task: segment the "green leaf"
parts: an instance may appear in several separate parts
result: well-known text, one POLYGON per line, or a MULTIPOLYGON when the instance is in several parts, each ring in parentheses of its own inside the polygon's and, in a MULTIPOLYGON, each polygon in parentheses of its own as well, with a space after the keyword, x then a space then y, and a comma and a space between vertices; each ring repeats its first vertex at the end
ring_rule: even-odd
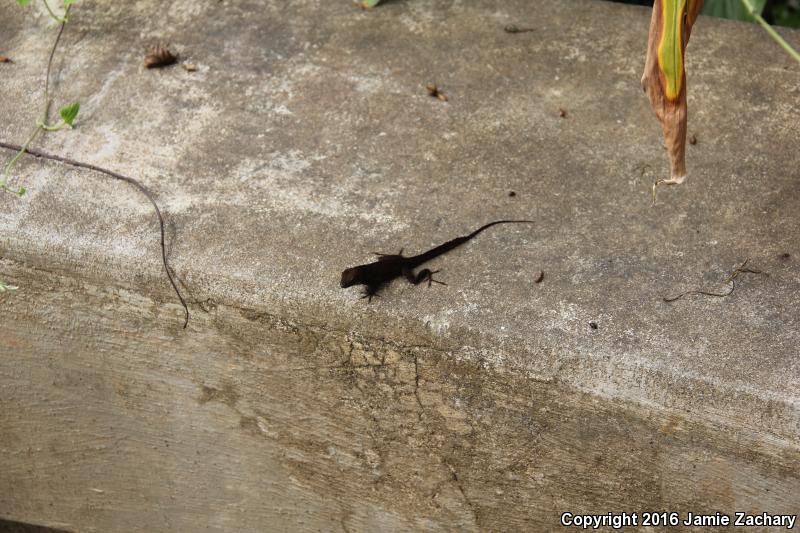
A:
POLYGON ((65 8, 69 6, 74 3, 75 3, 76 0, 63 0, 63 4, 65 8))
POLYGON ((380 1, 381 0, 361 0, 360 4, 362 8, 371 8, 377 5, 380 1))
POLYGON ((680 38, 682 25, 686 17, 686 1, 664 1, 664 14, 662 18, 662 37, 658 50, 659 66, 665 79, 665 95, 669 101, 676 101, 681 91, 683 68, 683 50, 680 38))
POLYGON ((31 0, 17 0, 18 5, 25 7, 29 5, 31 0))
POLYGON ((18 191, 17 194, 17 195, 21 197, 25 195, 26 194, 26 190, 25 187, 20 186, 18 191))
MULTIPOLYGON (((736 20, 753 22, 755 21, 749 14, 742 0, 707 0, 704 4, 702 13, 707 15, 736 20)), ((762 14, 767 0, 750 0, 750 2, 758 14, 762 14)))
POLYGON ((63 107, 59 111, 59 112, 64 122, 71 128, 74 120, 78 114, 80 107, 80 103, 76 102, 63 107))

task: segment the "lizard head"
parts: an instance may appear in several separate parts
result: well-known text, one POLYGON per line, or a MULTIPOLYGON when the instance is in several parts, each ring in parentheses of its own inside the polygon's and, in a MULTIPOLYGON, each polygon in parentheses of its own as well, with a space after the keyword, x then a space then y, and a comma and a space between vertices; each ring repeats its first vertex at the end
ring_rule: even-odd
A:
POLYGON ((340 287, 345 288, 358 284, 359 282, 358 276, 359 272, 357 268, 348 268, 343 271, 341 276, 340 287))

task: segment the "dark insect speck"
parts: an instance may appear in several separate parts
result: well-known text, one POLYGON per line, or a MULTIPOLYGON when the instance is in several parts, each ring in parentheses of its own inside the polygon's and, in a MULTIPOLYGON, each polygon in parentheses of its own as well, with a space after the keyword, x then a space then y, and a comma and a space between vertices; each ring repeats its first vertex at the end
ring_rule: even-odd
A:
POLYGON ((594 330, 596 330, 598 329, 598 325, 597 323, 592 321, 592 322, 589 323, 590 328, 594 330))
POLYGON ((430 84, 425 87, 430 97, 435 97, 442 101, 448 101, 448 97, 442 92, 436 84, 430 84))
POLYGON ((530 32, 534 31, 533 28, 521 28, 515 25, 511 24, 508 25, 503 28, 505 32, 514 34, 517 33, 523 33, 530 32))
POLYGON ((173 54, 168 48, 160 45, 158 45, 149 49, 147 54, 144 59, 144 66, 149 69, 154 68, 160 68, 174 64, 177 60, 177 54, 173 54))

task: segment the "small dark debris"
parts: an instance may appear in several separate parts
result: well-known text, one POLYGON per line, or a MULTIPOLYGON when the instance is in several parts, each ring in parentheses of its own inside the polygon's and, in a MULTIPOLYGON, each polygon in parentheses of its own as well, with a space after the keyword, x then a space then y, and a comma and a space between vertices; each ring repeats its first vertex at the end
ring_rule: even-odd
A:
POLYGON ((648 170, 652 168, 650 165, 646 164, 641 164, 633 168, 633 170, 639 170, 641 175, 639 176, 644 177, 648 170))
POLYGON ((516 196, 516 192, 514 191, 510 191, 508 194, 509 197, 514 197, 516 196))
POLYGON ((589 325, 592 330, 597 330, 599 326, 598 325, 597 323, 592 321, 593 322, 589 322, 589 325))
POLYGON ((558 110, 559 112, 559 116, 562 118, 566 118, 567 116, 567 110, 563 108, 559 108, 558 110))
POLYGON ((779 254, 778 258, 783 261, 787 261, 791 258, 791 254, 787 253, 783 253, 779 254))
POLYGON ((533 281, 537 284, 541 283, 543 280, 545 276, 545 275, 544 271, 540 271, 539 276, 533 281))
POLYGON ((430 84, 426 86, 429 96, 437 98, 442 101, 448 101, 448 97, 442 92, 436 84, 430 84))
POLYGON ((13 62, 9 57, 0 55, 0 63, 13 63, 13 62))
POLYGON ((174 64, 177 60, 177 54, 173 54, 168 48, 160 45, 158 45, 149 49, 144 59, 144 66, 149 69, 154 68, 160 68, 174 64))
POLYGON ((217 303, 213 298, 209 298, 204 301, 196 301, 195 303, 199 305, 202 310, 207 313, 217 308, 217 303))
POLYGON ((691 135, 688 142, 692 145, 696 145, 697 143, 697 139, 695 135, 691 135))
POLYGON ((504 26, 504 30, 506 33, 510 33, 512 34, 530 32, 534 31, 534 29, 532 28, 521 28, 515 25, 511 24, 504 26))

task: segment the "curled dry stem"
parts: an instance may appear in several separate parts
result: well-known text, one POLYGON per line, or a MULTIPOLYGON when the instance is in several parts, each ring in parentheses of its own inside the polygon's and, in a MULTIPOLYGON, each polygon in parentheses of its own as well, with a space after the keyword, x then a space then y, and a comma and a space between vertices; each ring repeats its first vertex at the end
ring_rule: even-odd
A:
POLYGON ((726 297, 732 294, 736 287, 735 281, 738 276, 743 273, 763 274, 764 272, 760 270, 747 267, 749 260, 748 258, 733 270, 733 271, 723 283, 726 284, 730 284, 729 291, 722 293, 696 289, 694 290, 689 290, 672 297, 664 297, 662 301, 669 303, 679 300, 688 295, 702 295, 716 297, 726 297))
MULTIPOLYGON (((137 189, 146 197, 153 207, 159 223, 160 235, 161 259, 169 281, 184 310, 185 316, 183 328, 187 327, 190 314, 185 300, 176 283, 175 279, 167 259, 165 241, 165 223, 164 218, 152 192, 139 181, 135 179, 101 167, 53 154, 49 154, 39 150, 29 148, 26 153, 39 158, 51 160, 66 164, 74 167, 81 168, 101 173, 113 178, 127 183, 137 189)), ((23 153, 23 147, 0 141, 0 147, 23 153)))

